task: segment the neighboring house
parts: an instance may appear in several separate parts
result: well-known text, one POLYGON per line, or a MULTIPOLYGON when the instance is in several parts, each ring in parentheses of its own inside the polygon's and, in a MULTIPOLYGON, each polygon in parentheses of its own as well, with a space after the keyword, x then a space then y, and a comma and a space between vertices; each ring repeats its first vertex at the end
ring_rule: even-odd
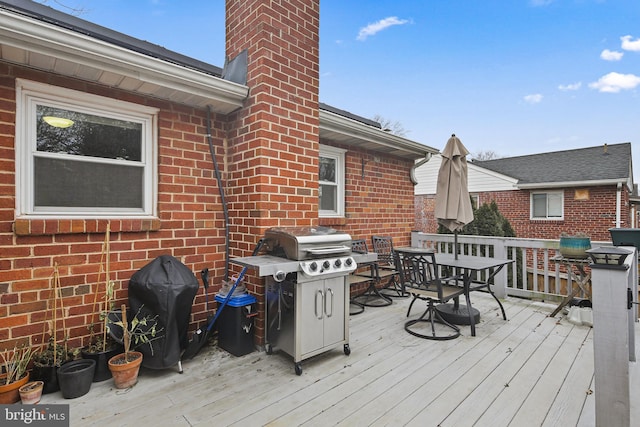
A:
MULTIPOLYGON (((226 53, 233 67, 222 69, 54 10, 41 4, 25 1, 0 1, 0 292, 0 340, 6 345, 40 343, 50 318, 51 283, 55 264, 59 268, 68 332, 76 344, 88 334, 95 284, 105 280, 102 243, 110 226, 110 276, 116 283, 116 299, 126 302, 128 281, 133 273, 161 254, 172 254, 195 272, 209 267, 215 292, 226 274, 226 249, 231 258, 249 255, 268 227, 328 225, 349 232, 353 238, 369 238, 373 234, 391 235, 399 245, 408 245, 413 224, 413 186, 411 178, 415 162, 438 152, 433 148, 383 131, 377 123, 319 103, 319 0, 286 3, 286 14, 270 7, 267 0, 226 1, 226 53), (215 153, 225 193, 226 207, 222 203, 210 153, 215 153)), ((244 283, 259 299, 258 339, 264 337, 264 282, 250 272, 244 283)), ((204 292, 200 289, 193 311, 194 323, 206 319, 204 292)))
MULTIPOLYGON (((495 201, 500 211, 510 222, 518 237, 527 238, 557 239, 562 232, 572 233, 583 232, 589 234, 592 240, 610 240, 609 227, 634 227, 637 214, 635 204, 632 164, 631 143, 616 144, 491 160, 469 162, 468 182, 470 194, 477 205, 495 201)), ((433 216, 433 206, 436 179, 439 167, 439 156, 434 156, 434 160, 427 162, 416 169, 417 184, 415 189, 416 199, 416 226, 418 230, 432 233, 437 231, 437 224, 433 216)))

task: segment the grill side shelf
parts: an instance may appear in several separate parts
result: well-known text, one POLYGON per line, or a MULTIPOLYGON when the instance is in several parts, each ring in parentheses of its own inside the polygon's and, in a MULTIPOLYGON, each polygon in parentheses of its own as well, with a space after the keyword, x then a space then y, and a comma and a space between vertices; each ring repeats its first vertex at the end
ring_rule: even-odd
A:
POLYGON ((299 270, 299 262, 286 259, 287 258, 278 257, 270 255, 262 255, 258 256, 239 257, 230 259, 231 262, 257 271, 259 277, 271 276, 280 271, 285 273, 296 272, 299 270))

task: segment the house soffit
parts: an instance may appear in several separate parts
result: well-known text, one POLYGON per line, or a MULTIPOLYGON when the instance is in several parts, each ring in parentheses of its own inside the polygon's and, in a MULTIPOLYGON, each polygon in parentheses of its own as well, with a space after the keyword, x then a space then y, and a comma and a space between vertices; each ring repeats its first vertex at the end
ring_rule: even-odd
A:
POLYGON ((209 106, 216 112, 227 114, 241 107, 248 93, 248 87, 227 81, 198 69, 144 54, 128 48, 0 7, 0 60, 44 71, 117 88, 144 95, 202 108, 209 106))
POLYGON ((320 120, 320 141, 324 143, 330 141, 365 150, 369 150, 413 161, 425 158, 438 153, 437 149, 425 145, 387 132, 377 127, 335 113, 321 108, 319 112, 320 120))

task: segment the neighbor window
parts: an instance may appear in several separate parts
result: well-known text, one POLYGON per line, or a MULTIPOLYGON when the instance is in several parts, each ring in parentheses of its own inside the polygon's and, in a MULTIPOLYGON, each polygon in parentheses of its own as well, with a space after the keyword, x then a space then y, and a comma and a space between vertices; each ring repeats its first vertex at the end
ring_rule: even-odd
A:
POLYGON ((470 198, 472 203, 472 208, 474 209, 478 209, 479 207, 480 200, 479 195, 475 194, 470 194, 470 198))
POLYGON ((62 88, 27 81, 17 80, 17 126, 16 137, 18 177, 17 181, 18 215, 99 217, 104 216, 155 216, 156 184, 156 109, 62 88))
POLYGON ((319 171, 319 217, 344 217, 344 196, 345 192, 344 187, 344 179, 345 151, 337 148, 325 146, 320 146, 319 171))
POLYGON ((563 194, 562 190, 557 192, 537 192, 531 193, 531 219, 563 219, 563 194))

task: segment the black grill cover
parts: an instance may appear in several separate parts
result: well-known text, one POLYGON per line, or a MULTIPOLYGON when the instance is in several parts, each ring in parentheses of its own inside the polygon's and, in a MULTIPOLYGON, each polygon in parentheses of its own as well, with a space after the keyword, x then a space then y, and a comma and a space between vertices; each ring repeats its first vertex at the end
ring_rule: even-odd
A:
POLYGON ((188 329, 193 301, 199 287, 197 279, 191 270, 175 258, 169 255, 161 255, 132 275, 129 285, 129 297, 130 315, 134 315, 140 310, 140 315, 158 315, 158 328, 164 328, 163 337, 152 342, 153 348, 153 355, 148 344, 142 345, 136 349, 144 354, 142 365, 149 368, 158 369, 164 369, 175 365, 179 362, 182 350, 188 346, 188 329))

